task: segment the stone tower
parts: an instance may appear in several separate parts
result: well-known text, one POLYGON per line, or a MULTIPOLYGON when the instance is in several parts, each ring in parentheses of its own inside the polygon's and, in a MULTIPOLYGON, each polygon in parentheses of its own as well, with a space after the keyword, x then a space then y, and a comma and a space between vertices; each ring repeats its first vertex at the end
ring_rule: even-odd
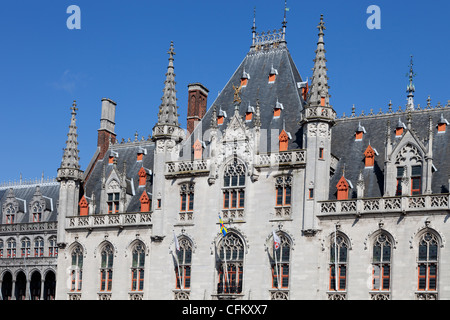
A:
POLYGON ((306 106, 303 111, 301 123, 303 127, 305 148, 307 153, 306 159, 305 190, 305 194, 303 216, 303 231, 312 231, 316 229, 315 220, 315 202, 328 199, 331 158, 331 128, 333 125, 336 114, 329 102, 329 91, 324 42, 324 34, 325 26, 322 14, 318 27, 319 35, 314 63, 313 74, 311 81, 311 85, 306 106))

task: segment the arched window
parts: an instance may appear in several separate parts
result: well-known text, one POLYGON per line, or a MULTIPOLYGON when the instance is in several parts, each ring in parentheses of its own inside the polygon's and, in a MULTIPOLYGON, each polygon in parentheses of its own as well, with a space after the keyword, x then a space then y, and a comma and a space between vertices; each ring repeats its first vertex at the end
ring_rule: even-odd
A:
MULTIPOLYGON (((224 196, 223 201, 223 209, 243 209, 245 202, 245 180, 246 168, 244 164, 236 159, 234 161, 226 166, 224 173, 224 181, 223 192, 224 196)), ((228 215, 224 213, 224 219, 228 215)))
POLYGON ((430 232, 426 232, 419 238, 418 249, 418 290, 423 291, 437 291, 438 269, 439 241, 437 237, 434 233, 430 232))
POLYGON ((390 290, 391 278, 391 266, 392 244, 390 238, 384 233, 380 233, 376 238, 373 244, 372 267, 372 290, 382 290, 386 291, 390 290))
POLYGON ((132 277, 131 290, 134 291, 143 291, 144 285, 144 279, 145 257, 145 246, 140 242, 139 242, 133 246, 132 252, 132 256, 131 279, 132 277))
POLYGON ((33 222, 38 222, 42 221, 42 206, 39 202, 35 202, 32 207, 32 212, 33 222))
POLYGON ((58 255, 58 251, 57 240, 56 236, 51 236, 48 241, 49 241, 49 256, 52 257, 57 257, 58 255))
POLYGON ((186 237, 182 237, 179 241, 179 250, 176 251, 176 257, 177 259, 175 268, 176 280, 176 289, 190 289, 191 279, 191 274, 192 252, 192 243, 186 237))
POLYGON ((11 238, 10 237, 7 241, 7 258, 12 258, 16 257, 16 243, 15 239, 11 238))
POLYGON ((339 234, 335 234, 331 237, 330 250, 330 263, 329 267, 330 273, 330 281, 329 285, 330 291, 345 291, 347 282, 347 270, 348 254, 349 244, 347 238, 342 235, 338 233, 339 234))
POLYGON ((101 252, 101 267, 100 274, 101 276, 100 291, 104 292, 105 291, 110 292, 112 289, 113 266, 114 254, 114 250, 112 245, 108 243, 108 244, 104 245, 101 252))
POLYGON ((8 204, 6 207, 6 224, 13 224, 15 220, 15 210, 13 204, 8 204))
POLYGON ((83 259, 83 251, 81 246, 77 245, 72 251, 71 255, 72 259, 71 268, 71 291, 73 292, 77 291, 77 292, 81 291, 82 287, 82 281, 83 259))
POLYGON ((36 237, 34 241, 34 256, 37 257, 42 257, 44 254, 44 241, 42 237, 36 237))
POLYGON ((291 244, 288 237, 283 233, 277 234, 278 238, 276 242, 274 239, 274 244, 272 247, 272 259, 271 263, 272 275, 272 288, 281 289, 289 289, 290 258, 291 244))
POLYGON ((21 243, 21 257, 28 257, 30 254, 31 246, 31 242, 29 238, 25 237, 26 238, 22 238, 21 243))
POLYGON ((241 239, 236 234, 228 232, 226 236, 222 240, 219 245, 218 251, 219 251, 218 271, 219 275, 217 291, 218 294, 238 294, 242 293, 243 283, 243 274, 244 252, 244 245, 241 239))

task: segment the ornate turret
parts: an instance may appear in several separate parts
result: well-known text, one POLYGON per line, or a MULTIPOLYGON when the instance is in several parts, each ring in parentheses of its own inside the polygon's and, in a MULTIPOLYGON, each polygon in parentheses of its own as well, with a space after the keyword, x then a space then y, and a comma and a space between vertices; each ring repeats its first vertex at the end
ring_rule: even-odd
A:
POLYGON ((57 179, 60 183, 58 214, 58 245, 62 248, 66 247, 65 235, 66 217, 78 215, 78 206, 80 195, 80 186, 83 179, 83 172, 80 168, 79 161, 79 154, 77 138, 76 113, 77 109, 75 100, 70 110, 72 110, 68 136, 62 159, 61 165, 57 172, 57 179))
POLYGON ((178 111, 175 84, 176 86, 174 68, 174 55, 175 55, 173 43, 172 41, 168 52, 169 56, 169 64, 167 70, 165 84, 163 91, 162 102, 159 108, 158 117, 158 121, 153 130, 153 136, 154 140, 161 138, 174 138, 179 141, 183 136, 181 128, 179 126, 177 109, 178 111))
POLYGON ((325 54, 324 41, 324 30, 326 30, 323 18, 322 14, 320 20, 318 27, 319 33, 319 38, 317 44, 316 55, 314 60, 313 76, 312 74, 311 84, 307 100, 307 105, 304 112, 303 120, 309 121, 318 118, 332 122, 334 121, 336 114, 329 102, 330 97, 329 92, 328 80, 325 54))
POLYGON ((77 138, 76 114, 77 108, 76 101, 74 101, 71 110, 71 119, 70 123, 69 128, 68 138, 66 142, 60 168, 58 170, 57 178, 58 180, 71 178, 79 181, 83 179, 82 178, 83 171, 80 170, 79 159, 79 154, 77 138))

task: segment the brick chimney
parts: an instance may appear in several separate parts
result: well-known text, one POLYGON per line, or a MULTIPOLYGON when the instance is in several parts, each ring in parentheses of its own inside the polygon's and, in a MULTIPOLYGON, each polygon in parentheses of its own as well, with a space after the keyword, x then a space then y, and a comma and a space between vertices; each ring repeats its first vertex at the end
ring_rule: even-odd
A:
POLYGON ((116 135, 114 131, 115 129, 115 120, 116 102, 106 98, 102 98, 102 103, 101 115, 100 124, 100 129, 98 129, 98 141, 97 146, 100 147, 100 153, 97 159, 102 159, 109 148, 109 144, 111 139, 111 143, 115 143, 116 139, 116 135))
POLYGON ((188 85, 188 104, 187 123, 187 127, 188 135, 191 134, 198 123, 203 117, 205 115, 207 107, 207 98, 209 90, 200 83, 194 83, 188 85))

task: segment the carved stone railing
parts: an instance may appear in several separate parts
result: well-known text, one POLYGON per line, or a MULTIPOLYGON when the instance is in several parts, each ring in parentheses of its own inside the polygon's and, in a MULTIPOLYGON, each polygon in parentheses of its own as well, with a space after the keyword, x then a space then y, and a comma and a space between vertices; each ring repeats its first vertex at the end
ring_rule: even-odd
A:
POLYGON ((222 209, 222 217, 224 222, 229 222, 233 221, 236 222, 245 221, 245 210, 242 208, 238 208, 234 209, 222 209))
POLYGON ((151 212, 140 213, 125 213, 113 214, 99 215, 77 216, 67 217, 67 229, 76 229, 85 228, 90 229, 95 228, 114 227, 118 227, 120 228, 129 226, 148 225, 152 224, 151 220, 152 214, 151 212))
POLYGON ((271 153, 261 154, 257 155, 256 166, 268 166, 270 167, 284 165, 304 165, 306 162, 306 155, 305 150, 296 150, 292 151, 288 151, 276 153, 271 153))
POLYGON ((412 212, 420 210, 450 210, 450 201, 449 194, 439 194, 435 195, 404 196, 400 197, 390 197, 363 199, 358 199, 338 201, 323 201, 318 203, 320 215, 351 214, 361 215, 367 213, 377 213, 400 212, 404 213, 408 212, 412 212))
POLYGON ((170 162, 166 163, 165 175, 168 176, 172 175, 189 174, 200 174, 198 173, 204 174, 209 172, 209 164, 208 160, 195 160, 191 161, 180 161, 170 162))
POLYGON ((34 232, 49 232, 54 231, 56 234, 57 228, 57 223, 58 222, 55 221, 51 222, 40 222, 26 223, 4 224, 0 225, 0 232, 3 233, 16 233, 27 232, 25 233, 34 232))

